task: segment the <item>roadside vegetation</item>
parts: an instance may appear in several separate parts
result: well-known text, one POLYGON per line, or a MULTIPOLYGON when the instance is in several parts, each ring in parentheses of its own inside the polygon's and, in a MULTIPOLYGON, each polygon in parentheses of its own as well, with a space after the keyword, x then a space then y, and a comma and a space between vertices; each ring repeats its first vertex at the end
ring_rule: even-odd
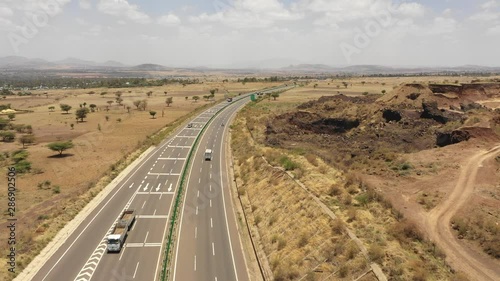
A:
MULTIPOLYGON (((292 95, 288 98, 286 93, 279 101, 263 99, 244 108, 233 125, 232 144, 239 195, 242 199, 247 216, 253 226, 253 238, 263 251, 276 280, 343 280, 351 280, 364 276, 362 280, 375 280, 369 268, 372 262, 379 264, 389 280, 464 280, 461 274, 454 275, 444 261, 445 257, 437 246, 425 240, 424 235, 415 224, 404 218, 402 214, 393 208, 391 203, 365 182, 354 172, 349 172, 344 166, 336 167, 318 156, 307 142, 296 142, 292 148, 270 147, 265 141, 267 121, 294 108, 309 98, 292 95), (346 229, 353 231, 367 250, 366 257, 346 233, 346 229), (333 219, 325 214, 324 210, 312 199, 311 194, 320 200, 339 219, 333 219), (295 180, 301 182, 306 188, 302 188, 295 180)), ((411 164, 402 161, 394 165, 393 171, 399 173, 414 169, 411 164)))

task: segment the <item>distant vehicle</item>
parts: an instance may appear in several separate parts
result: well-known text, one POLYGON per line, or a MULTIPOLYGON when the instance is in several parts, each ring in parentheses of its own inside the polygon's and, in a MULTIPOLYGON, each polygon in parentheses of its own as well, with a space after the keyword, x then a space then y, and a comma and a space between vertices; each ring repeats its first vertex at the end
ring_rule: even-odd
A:
POLYGON ((192 122, 191 124, 190 122, 187 126, 187 128, 192 128, 193 126, 192 122))
POLYGON ((227 98, 227 102, 232 102, 233 99, 231 98, 227 98))
POLYGON ((212 159, 212 149, 206 149, 205 152, 204 157, 205 161, 211 161, 212 159))
POLYGON ((135 214, 135 210, 129 209, 124 211, 113 229, 112 233, 107 237, 107 252, 120 252, 124 244, 126 238, 130 229, 136 218, 135 214))

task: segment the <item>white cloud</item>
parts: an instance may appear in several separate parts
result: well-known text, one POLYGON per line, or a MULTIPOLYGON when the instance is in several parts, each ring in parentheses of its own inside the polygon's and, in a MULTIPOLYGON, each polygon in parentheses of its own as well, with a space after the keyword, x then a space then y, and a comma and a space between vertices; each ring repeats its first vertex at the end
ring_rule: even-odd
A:
POLYGON ((157 23, 163 25, 168 26, 180 24, 181 22, 180 18, 174 14, 170 13, 170 14, 160 17, 157 21, 157 23))
POLYGON ((89 24, 83 19, 81 18, 76 18, 76 21, 79 25, 86 26, 89 24))
POLYGON ((425 10, 424 6, 418 3, 413 2, 411 3, 402 3, 398 8, 398 10, 401 14, 402 15, 411 17, 415 18, 424 16, 425 14, 425 10))
POLYGON ((91 6, 90 0, 79 0, 79 6, 83 9, 87 10, 91 9, 92 5, 91 6))
POLYGON ((9 17, 13 15, 13 10, 8 7, 0 7, 0 18, 7 17, 9 17))
POLYGON ((138 23, 145 24, 151 22, 150 17, 146 14, 140 11, 138 6, 130 3, 125 0, 101 0, 97 6, 99 11, 103 13, 115 16, 124 16, 133 21, 138 23))
POLYGON ((203 13, 197 16, 192 16, 188 19, 193 23, 221 23, 233 28, 261 28, 270 27, 280 22, 297 20, 303 17, 300 13, 295 13, 288 9, 278 0, 235 0, 231 6, 222 3, 216 2, 215 6, 217 11, 211 14, 203 13))
POLYGON ((140 36, 142 40, 153 41, 159 40, 161 38, 158 36, 154 36, 144 34, 140 35, 140 36))
POLYGON ((500 6, 500 4, 495 0, 490 1, 486 2, 481 5, 481 8, 486 10, 495 8, 500 6))
POLYGON ((433 23, 429 28, 427 33, 437 35, 441 34, 452 33, 456 30, 458 26, 458 22, 455 19, 446 17, 436 17, 433 22, 433 23))
POLYGON ((486 32, 487 34, 492 35, 499 35, 500 33, 500 25, 496 25, 496 26, 488 28, 486 32))

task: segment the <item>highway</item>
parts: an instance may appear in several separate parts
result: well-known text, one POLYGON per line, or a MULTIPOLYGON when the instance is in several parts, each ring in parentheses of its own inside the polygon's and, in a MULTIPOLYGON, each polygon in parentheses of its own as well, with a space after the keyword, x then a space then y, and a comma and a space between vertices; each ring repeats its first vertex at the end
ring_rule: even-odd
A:
POLYGON ((244 281, 249 280, 241 245, 236 225, 236 220, 230 199, 229 180, 227 176, 225 142, 229 141, 226 137, 229 127, 222 124, 229 124, 231 119, 237 111, 248 99, 240 101, 235 101, 235 104, 224 111, 207 127, 207 131, 201 139, 190 170, 179 231, 179 240, 176 247, 173 269, 173 280, 237 280, 244 281), (211 161, 205 161, 203 153, 205 149, 212 149, 213 156, 211 161))
POLYGON ((164 240, 168 231, 174 201, 182 172, 185 168, 188 155, 204 126, 208 126, 195 151, 189 170, 188 184, 185 188, 184 205, 181 213, 178 239, 175 250, 175 260, 171 262, 174 274, 169 276, 169 280, 249 280, 236 225, 236 220, 231 203, 227 174, 226 157, 223 146, 229 126, 222 126, 222 123, 228 124, 239 108, 249 100, 247 96, 231 103, 223 102, 203 112, 191 120, 192 127, 179 128, 174 134, 147 154, 85 218, 54 253, 45 261, 41 267, 28 274, 18 276, 17 280, 53 281, 66 280, 84 281, 93 280, 113 281, 136 280, 159 280, 165 248, 164 240), (124 248, 118 253, 106 253, 106 238, 124 209, 136 209, 137 218, 125 242, 124 248), (204 161, 203 156, 205 148, 212 148, 214 152, 212 161, 204 161))

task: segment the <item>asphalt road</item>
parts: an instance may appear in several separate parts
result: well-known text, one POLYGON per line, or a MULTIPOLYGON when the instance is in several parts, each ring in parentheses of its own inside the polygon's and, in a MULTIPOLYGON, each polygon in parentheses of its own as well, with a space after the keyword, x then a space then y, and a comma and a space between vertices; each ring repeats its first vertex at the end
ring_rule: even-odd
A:
POLYGON ((161 271, 165 240, 168 229, 170 216, 181 173, 185 166, 189 152, 201 130, 214 115, 225 106, 230 105, 218 114, 210 124, 200 142, 191 165, 183 210, 181 217, 180 238, 177 244, 174 266, 174 280, 249 280, 238 235, 234 213, 231 205, 226 173, 225 154, 222 146, 228 126, 221 126, 221 123, 228 123, 231 117, 249 98, 230 103, 224 102, 207 110, 192 120, 193 128, 182 128, 147 155, 87 217, 52 256, 48 259, 31 280, 48 281, 73 280, 77 281, 92 280, 119 281, 132 280, 157 280, 161 271), (106 253, 106 238, 123 210, 136 209, 137 219, 129 233, 124 247, 120 253, 106 253), (203 161, 204 148, 212 148, 214 152, 213 161, 203 161))
POLYGON ((179 231, 179 240, 176 247, 173 276, 173 280, 249 280, 237 229, 235 216, 231 205, 226 163, 226 155, 223 147, 229 127, 221 124, 230 124, 230 118, 245 101, 237 101, 233 105, 218 115, 207 128, 206 132, 201 139, 190 170, 188 182, 179 231), (205 161, 204 156, 205 149, 212 149, 213 156, 211 161, 205 161))
POLYGON ((216 281, 225 280, 245 281, 249 279, 243 251, 239 236, 235 214, 233 210, 229 188, 230 184, 227 174, 228 169, 226 160, 225 145, 229 140, 227 136, 229 127, 224 124, 230 124, 236 113, 250 99, 242 99, 235 102, 229 107, 218 115, 208 126, 206 132, 201 139, 190 170, 187 188, 181 215, 181 221, 174 255, 172 280, 180 280, 200 281, 212 280, 216 281), (211 161, 205 161, 204 156, 205 149, 212 149, 213 156, 211 161))

